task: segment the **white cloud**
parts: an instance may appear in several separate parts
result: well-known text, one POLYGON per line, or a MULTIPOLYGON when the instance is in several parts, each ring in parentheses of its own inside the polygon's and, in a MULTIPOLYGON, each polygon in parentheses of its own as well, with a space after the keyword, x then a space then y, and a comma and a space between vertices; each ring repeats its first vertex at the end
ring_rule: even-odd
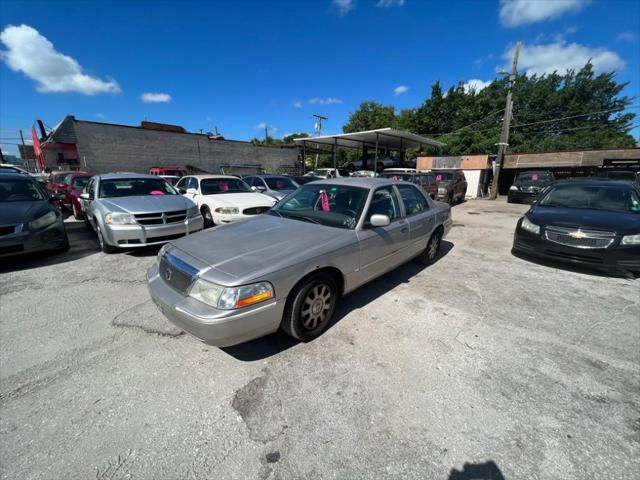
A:
POLYGON ((514 27, 558 18, 568 12, 577 12, 592 0, 501 0, 501 5, 499 14, 502 25, 506 27, 514 27))
POLYGON ((265 130, 265 128, 268 128, 268 132, 271 134, 275 133, 279 131, 278 127, 271 126, 265 123, 266 122, 262 122, 258 124, 253 128, 260 130, 265 130))
POLYGON ((472 90, 477 93, 490 85, 493 81, 483 81, 479 79, 472 79, 463 84, 464 91, 469 94, 472 90))
POLYGON ((339 16, 343 16, 350 12, 353 8, 354 10, 355 4, 354 0, 332 0, 333 7, 337 9, 339 16))
POLYGON ((88 95, 93 95, 101 93, 118 93, 122 90, 114 79, 106 81, 83 73, 83 69, 76 60, 55 50, 54 45, 34 28, 24 24, 19 26, 8 25, 0 34, 0 40, 8 50, 0 51, 0 57, 11 70, 22 72, 28 77, 37 82, 37 91, 43 93, 76 92, 88 95))
POLYGON ((324 105, 339 104, 344 103, 340 99, 333 97, 314 97, 308 100, 308 104, 314 105, 318 104, 320 105, 324 105))
MULTIPOLYGON (((617 53, 603 48, 592 48, 574 43, 568 44, 561 42, 544 45, 523 46, 518 65, 519 69, 526 71, 527 75, 551 73, 555 71, 562 74, 569 69, 579 70, 590 60, 597 72, 614 71, 624 68, 625 63, 617 53)), ((510 47, 503 55, 505 63, 499 70, 510 70, 510 65, 513 54, 514 47, 510 47)))
POLYGON ((638 39, 638 34, 635 33, 630 31, 625 31, 627 32, 621 32, 621 33, 617 35, 616 39, 619 41, 624 42, 636 42, 638 39))
POLYGON ((376 4, 377 7, 381 8, 385 8, 389 7, 396 6, 400 7, 404 5, 405 1, 406 0, 379 0, 376 4))
POLYGON ((294 101, 292 105, 295 108, 303 108, 303 104, 302 101, 294 101))
POLYGON ((172 98, 170 94, 164 93, 160 93, 149 92, 141 94, 141 100, 145 103, 169 103, 172 98))
POLYGON ((409 87, 405 85, 400 85, 393 89, 394 93, 394 95, 397 96, 407 92, 409 89, 409 87))

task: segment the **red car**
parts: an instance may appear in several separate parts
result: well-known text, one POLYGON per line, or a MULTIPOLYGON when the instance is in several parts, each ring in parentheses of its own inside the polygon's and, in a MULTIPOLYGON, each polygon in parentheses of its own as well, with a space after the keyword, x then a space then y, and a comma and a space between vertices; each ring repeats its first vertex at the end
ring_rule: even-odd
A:
POLYGON ((94 174, 86 172, 75 172, 67 174, 64 180, 64 189, 60 192, 64 194, 63 206, 64 206, 72 211, 74 218, 80 219, 84 218, 84 214, 79 197, 89 180, 94 174))
POLYGON ((66 188, 65 179, 68 175, 77 172, 67 171, 57 171, 51 173, 46 187, 47 191, 53 194, 59 193, 63 193, 66 188))

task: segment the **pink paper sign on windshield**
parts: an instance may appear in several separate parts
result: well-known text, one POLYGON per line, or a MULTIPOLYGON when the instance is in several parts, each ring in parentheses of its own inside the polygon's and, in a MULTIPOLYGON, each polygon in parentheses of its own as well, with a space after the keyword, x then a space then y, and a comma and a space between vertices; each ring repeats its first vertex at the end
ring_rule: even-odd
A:
POLYGON ((532 181, 538 181, 538 176, 539 175, 536 174, 532 175, 532 181))
POLYGON ((281 180, 277 180, 276 183, 277 188, 279 189, 283 189, 284 187, 284 182, 281 180))
POLYGON ((320 192, 320 196, 322 211, 325 212, 330 212, 330 208, 328 195, 327 195, 326 191, 322 190, 320 192))
POLYGON ((229 186, 227 183, 223 182, 222 182, 220 183, 219 184, 219 188, 220 192, 226 192, 229 190, 229 186))
POLYGON ((150 193, 150 195, 164 195, 164 192, 160 190, 152 190, 150 193))
POLYGON ((442 180, 442 175, 437 175, 436 178, 436 182, 441 182, 442 180))
POLYGON ((392 179, 392 181, 398 181, 399 179, 397 176, 393 176, 392 179))

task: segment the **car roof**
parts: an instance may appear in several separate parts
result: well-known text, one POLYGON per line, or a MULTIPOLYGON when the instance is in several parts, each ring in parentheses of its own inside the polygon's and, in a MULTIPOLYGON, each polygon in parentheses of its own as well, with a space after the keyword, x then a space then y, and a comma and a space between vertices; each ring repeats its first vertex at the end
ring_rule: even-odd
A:
POLYGON ((633 181, 623 180, 603 179, 592 177, 585 179, 569 179, 552 182, 552 186, 578 185, 601 186, 611 186, 628 187, 635 188, 633 181))
POLYGON ((338 185, 353 186, 372 189, 377 187, 402 183, 406 183, 408 182, 392 181, 391 179, 376 177, 378 178, 364 177, 348 177, 350 178, 325 179, 312 182, 316 185, 320 184, 323 185, 338 185))
POLYGON ((192 177, 200 180, 209 179, 239 179, 237 176, 233 175, 210 174, 209 174, 200 174, 196 175, 185 175, 185 177, 192 177))
POLYGON ((110 173, 95 175, 101 179, 99 180, 110 180, 139 178, 148 179, 158 179, 158 176, 148 174, 136 173, 130 172, 132 173, 110 173))
POLYGON ((267 174, 249 174, 245 176, 253 176, 263 178, 292 178, 286 175, 268 174, 267 174))

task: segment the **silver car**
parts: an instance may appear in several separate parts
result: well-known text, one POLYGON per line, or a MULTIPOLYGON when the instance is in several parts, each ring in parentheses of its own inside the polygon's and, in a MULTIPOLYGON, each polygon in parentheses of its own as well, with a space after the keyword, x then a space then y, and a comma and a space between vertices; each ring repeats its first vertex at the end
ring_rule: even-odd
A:
POLYGON ((289 177, 276 175, 246 175, 241 179, 245 182, 255 191, 269 196, 279 201, 293 191, 297 189, 300 185, 289 177))
POLYGON ((160 244, 203 229, 203 219, 195 203, 189 199, 182 197, 176 189, 163 179, 157 176, 131 173, 132 174, 106 174, 92 177, 80 196, 86 221, 96 232, 101 249, 107 254, 119 250, 160 244))
POLYGON ((157 260, 147 271, 147 281, 151 297, 167 318, 181 329, 212 345, 229 346, 274 332, 280 328, 300 341, 310 341, 328 329, 338 298, 415 257, 427 264, 436 260, 442 238, 453 224, 449 205, 432 201, 415 184, 385 179, 359 178, 347 180, 327 180, 308 183, 286 197, 266 214, 238 223, 226 225, 169 243, 160 250, 157 260))

